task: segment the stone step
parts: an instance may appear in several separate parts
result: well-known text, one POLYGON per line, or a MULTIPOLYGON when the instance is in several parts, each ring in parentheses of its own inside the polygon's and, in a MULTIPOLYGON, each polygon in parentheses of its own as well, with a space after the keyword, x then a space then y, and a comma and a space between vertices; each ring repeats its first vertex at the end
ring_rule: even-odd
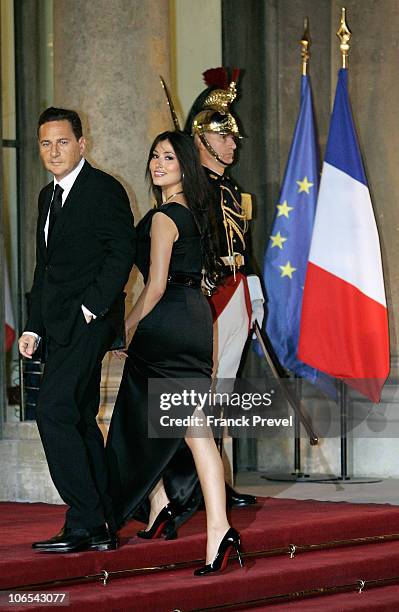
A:
POLYGON ((53 503, 58 504, 62 502, 51 480, 43 448, 41 443, 37 426, 35 421, 25 421, 27 422, 5 423, 4 437, 0 442, 0 462, 2 469, 0 476, 0 501, 20 501, 53 503))

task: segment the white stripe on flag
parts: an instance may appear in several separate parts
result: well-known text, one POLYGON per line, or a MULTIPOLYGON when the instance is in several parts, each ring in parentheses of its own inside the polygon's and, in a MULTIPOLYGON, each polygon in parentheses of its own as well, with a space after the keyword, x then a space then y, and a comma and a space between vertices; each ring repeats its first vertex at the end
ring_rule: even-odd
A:
POLYGON ((309 261, 353 285, 369 297, 386 306, 379 240, 368 187, 337 168, 325 162, 323 167, 309 261))

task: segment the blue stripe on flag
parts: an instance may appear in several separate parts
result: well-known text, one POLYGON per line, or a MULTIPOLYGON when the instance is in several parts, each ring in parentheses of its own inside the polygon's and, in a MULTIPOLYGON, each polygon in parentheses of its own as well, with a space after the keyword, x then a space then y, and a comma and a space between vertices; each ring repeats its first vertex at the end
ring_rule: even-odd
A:
POLYGON ((367 186, 367 180, 365 174, 360 152, 354 134, 356 133, 353 120, 347 89, 347 69, 340 68, 339 72, 335 100, 330 125, 330 129, 325 157, 325 161, 346 173, 355 179, 367 186))

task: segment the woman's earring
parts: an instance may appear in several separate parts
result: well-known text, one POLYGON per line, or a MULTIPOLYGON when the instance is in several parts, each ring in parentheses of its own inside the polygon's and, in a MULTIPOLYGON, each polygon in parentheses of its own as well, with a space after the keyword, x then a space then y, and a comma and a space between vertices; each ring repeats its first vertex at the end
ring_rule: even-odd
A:
POLYGON ((182 172, 181 179, 182 183, 184 180, 184 172, 182 172))

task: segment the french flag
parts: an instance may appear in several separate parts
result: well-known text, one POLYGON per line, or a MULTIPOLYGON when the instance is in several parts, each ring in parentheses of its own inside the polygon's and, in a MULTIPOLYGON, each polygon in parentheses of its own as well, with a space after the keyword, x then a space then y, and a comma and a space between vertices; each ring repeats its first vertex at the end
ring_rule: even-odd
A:
POLYGON ((347 69, 340 69, 321 180, 304 290, 298 349, 298 358, 311 366, 335 377, 340 378, 374 402, 380 401, 382 388, 389 373, 389 341, 388 320, 379 239, 368 186, 355 131, 347 88, 347 69))

